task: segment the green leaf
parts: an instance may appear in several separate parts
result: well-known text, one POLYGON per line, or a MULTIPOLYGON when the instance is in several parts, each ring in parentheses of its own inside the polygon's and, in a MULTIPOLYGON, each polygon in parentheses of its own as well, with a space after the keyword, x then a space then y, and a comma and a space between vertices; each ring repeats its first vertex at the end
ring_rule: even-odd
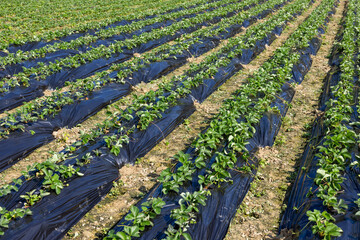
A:
POLYGON ((184 236, 185 240, 192 240, 191 236, 189 236, 191 235, 187 233, 183 233, 183 238, 184 236))
POLYGON ((138 226, 134 226, 130 227, 129 226, 125 226, 124 228, 124 232, 128 234, 131 237, 140 237, 139 227, 138 226))
POLYGON ((121 240, 125 240, 132 239, 123 232, 119 232, 115 234, 119 237, 120 237, 121 240))
POLYGON ((325 234, 329 236, 341 236, 342 231, 341 228, 340 228, 334 224, 333 223, 329 223, 327 227, 326 225, 325 232, 325 234))

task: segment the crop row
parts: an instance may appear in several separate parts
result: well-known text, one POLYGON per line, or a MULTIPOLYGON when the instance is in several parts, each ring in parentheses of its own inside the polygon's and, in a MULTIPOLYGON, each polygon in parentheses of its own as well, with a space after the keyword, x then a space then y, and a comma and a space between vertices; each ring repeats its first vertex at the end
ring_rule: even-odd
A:
POLYGON ((244 49, 249 49, 255 42, 256 44, 256 39, 260 39, 264 38, 269 30, 275 28, 275 26, 281 26, 281 23, 285 21, 290 16, 287 16, 286 9, 288 9, 292 6, 290 6, 287 8, 283 10, 285 11, 281 11, 281 15, 280 13, 277 19, 274 18, 270 21, 269 21, 267 26, 261 25, 259 26, 252 30, 254 31, 249 31, 250 34, 247 34, 248 40, 248 42, 244 45, 243 46, 244 49), (251 42, 250 39, 250 37, 254 37, 254 34, 252 34, 256 32, 262 32, 262 36, 261 34, 256 37, 258 38, 253 38, 251 42), (266 30, 265 32, 263 31, 266 30))
POLYGON ((336 198, 342 190, 341 184, 343 183, 344 179, 342 174, 352 158, 351 151, 357 143, 359 137, 354 127, 348 127, 354 124, 351 120, 351 116, 354 110, 352 106, 354 103, 353 88, 354 90, 354 78, 356 75, 354 57, 357 52, 356 42, 353 40, 358 39, 358 32, 355 28, 355 24, 359 24, 358 10, 360 5, 357 1, 349 1, 347 14, 344 26, 345 29, 343 35, 340 45, 342 52, 342 60, 340 66, 341 75, 340 80, 331 90, 332 98, 326 103, 327 107, 324 118, 324 123, 326 127, 326 134, 317 154, 319 167, 314 181, 318 187, 315 191, 311 191, 310 194, 314 194, 323 201, 323 204, 328 210, 321 212, 315 209, 307 212, 310 222, 315 223, 312 227, 313 233, 318 235, 326 239, 333 237, 337 237, 341 235, 342 230, 334 224, 335 219, 331 216, 334 212, 337 214, 345 214, 348 207, 343 199, 336 198))
MULTIPOLYGON (((76 167, 70 164, 66 170, 71 169, 73 174, 82 172, 84 171, 76 169, 78 165, 85 170, 86 177, 86 170, 85 166, 97 159, 98 155, 105 159, 103 146, 107 147, 113 155, 120 157, 120 153, 129 141, 129 137, 125 133, 129 133, 137 131, 141 133, 154 119, 149 122, 147 117, 155 114, 154 118, 159 118, 162 112, 172 106, 176 107, 177 99, 182 98, 186 98, 190 91, 198 86, 205 80, 211 81, 213 77, 222 79, 226 79, 236 72, 239 67, 233 69, 231 74, 217 75, 219 68, 224 67, 231 64, 231 59, 236 59, 233 53, 241 54, 241 50, 238 45, 247 39, 238 37, 233 39, 219 51, 207 57, 198 69, 194 64, 192 69, 188 71, 187 75, 176 77, 174 81, 168 84, 163 84, 157 92, 147 94, 138 99, 133 105, 121 114, 115 113, 113 119, 105 122, 102 127, 90 134, 84 134, 81 141, 67 148, 67 152, 56 154, 46 162, 29 167, 29 173, 24 172, 23 180, 35 178, 41 178, 44 172, 52 168, 59 169, 53 165, 57 164, 67 159, 76 159, 76 167), (141 125, 136 129, 135 122, 141 125), (82 150, 77 146, 83 145, 82 150), (90 153, 89 150, 82 151, 85 149, 92 149, 90 153), (102 135, 100 139, 96 134, 102 135)), ((17 190, 22 189, 20 192, 25 191, 29 191, 26 196, 36 195, 38 200, 33 202, 38 202, 41 198, 39 189, 44 190, 52 188, 48 184, 54 183, 54 188, 59 185, 58 190, 62 188, 66 189, 65 184, 66 177, 58 175, 54 170, 52 176, 57 176, 52 182, 40 180, 41 186, 37 185, 37 191, 30 192, 25 182, 17 182, 2 189, 2 198, 14 201, 19 198, 17 190), (17 197, 11 197, 14 193, 17 197)), ((298 0, 293 6, 294 14, 302 10, 308 5, 310 1, 298 0)), ((249 35, 252 36, 254 32, 249 29, 249 35)), ((163 137, 163 131, 158 133, 163 137)), ((235 60, 234 64, 240 65, 235 60)), ((288 6, 288 10, 292 9, 288 6)), ((202 85, 207 86, 207 84, 202 85)))
POLYGON ((350 239, 359 234, 358 226, 354 224, 360 214, 360 203, 358 191, 360 184, 358 176, 359 172, 359 164, 357 160, 359 137, 358 126, 359 103, 358 96, 358 52, 359 46, 360 2, 351 0, 347 5, 347 10, 343 22, 342 30, 338 36, 339 42, 335 44, 331 62, 333 66, 326 79, 324 90, 320 107, 324 112, 317 120, 313 131, 312 138, 305 152, 301 170, 296 182, 302 186, 292 191, 290 198, 291 204, 284 215, 283 224, 289 227, 302 227, 301 237, 310 238, 311 234, 322 239, 331 239, 336 236, 345 239, 350 239))
POLYGON ((237 0, 217 1, 208 3, 204 0, 195 2, 199 5, 193 8, 189 8, 189 6, 183 6, 187 8, 177 11, 172 11, 166 14, 158 15, 135 21, 128 24, 116 26, 102 29, 90 35, 81 36, 68 42, 59 42, 36 49, 28 51, 22 51, 20 50, 15 53, 11 53, 4 57, 0 57, 0 66, 5 67, 6 65, 15 64, 28 60, 37 58, 44 57, 49 53, 55 52, 59 50, 77 49, 81 46, 83 47, 95 42, 98 40, 103 39, 109 38, 121 34, 130 33, 156 23, 167 22, 165 21, 176 19, 189 15, 195 14, 205 10, 227 4, 233 2, 237 0))
POLYGON ((195 152, 192 156, 180 152, 175 158, 180 161, 175 170, 167 169, 161 173, 159 181, 163 184, 158 188, 162 189, 162 193, 156 189, 151 191, 156 194, 151 194, 148 201, 142 201, 141 210, 134 205, 117 228, 117 232, 111 231, 106 239, 131 239, 131 237, 140 237, 142 231, 147 230, 143 235, 152 238, 160 235, 152 235, 151 228, 155 219, 161 212, 162 208, 166 205, 169 213, 169 206, 179 206, 171 210, 171 224, 165 229, 157 223, 155 232, 164 231, 168 239, 181 239, 179 238, 191 239, 191 235, 187 231, 197 220, 197 216, 201 205, 205 206, 213 188, 220 187, 225 183, 233 182, 229 170, 251 171, 252 166, 249 164, 251 156, 248 151, 249 141, 256 132, 256 128, 265 114, 269 112, 284 112, 273 106, 276 101, 281 100, 280 93, 290 80, 294 81, 293 68, 299 60, 303 50, 307 49, 311 41, 319 35, 318 28, 323 25, 334 5, 334 1, 323 1, 320 5, 291 36, 284 45, 275 51, 274 56, 249 78, 244 86, 237 92, 233 98, 225 102, 218 115, 210 124, 206 132, 201 134, 193 144, 195 152), (181 192, 186 182, 188 186, 196 186, 196 192, 181 192), (178 204, 174 204, 174 193, 180 193, 178 204), (239 159, 242 163, 241 168, 235 168, 239 159), (123 224, 130 224, 124 227, 123 224))
MULTIPOLYGON (((154 62, 159 62, 171 57, 182 54, 186 51, 190 50, 192 46, 207 37, 214 37, 225 31, 234 24, 238 23, 242 24, 246 20, 284 1, 271 1, 261 7, 257 7, 235 16, 228 21, 224 20, 219 24, 215 25, 212 29, 199 30, 194 33, 179 40, 178 42, 184 42, 184 44, 171 45, 167 44, 153 51, 143 55, 139 58, 135 58, 131 61, 118 64, 111 66, 110 70, 98 73, 94 76, 84 79, 80 79, 73 83, 67 83, 66 85, 70 90, 66 92, 60 90, 52 92, 52 95, 42 100, 28 103, 19 108, 15 113, 9 114, 7 118, 3 118, 1 122, 5 125, 10 125, 13 127, 19 123, 23 123, 32 122, 38 119, 43 119, 49 115, 56 115, 56 109, 60 109, 66 105, 72 103, 77 99, 84 99, 89 96, 89 94, 104 87, 109 83, 129 81, 129 77, 134 73, 154 62), (64 99, 66 96, 68 101, 59 101, 60 99, 64 99), (117 77, 110 78, 109 76, 114 75, 115 72, 117 77), (48 109, 48 113, 42 111, 42 109, 48 109), (37 116, 32 115, 37 112, 37 116), (190 38, 191 40, 186 41, 185 40, 190 38)), ((242 4, 251 4, 255 0, 247 0, 242 4)))
MULTIPOLYGON (((40 40, 48 41, 68 36, 68 35, 89 30, 103 28, 111 24, 125 20, 137 19, 171 10, 171 9, 184 7, 185 8, 197 3, 197 1, 187 2, 182 0, 150 1, 137 0, 133 2, 123 1, 114 3, 113 1, 100 1, 104 4, 92 2, 98 6, 100 11, 90 11, 88 15, 86 12, 94 6, 84 6, 84 2, 79 2, 80 6, 80 10, 70 11, 77 14, 76 18, 69 16, 69 19, 65 18, 69 13, 65 13, 61 11, 61 5, 69 9, 69 2, 60 2, 44 4, 40 7, 32 1, 23 8, 17 6, 21 5, 18 1, 13 1, 7 5, 3 3, 1 9, 5 12, 4 16, 8 16, 4 20, 9 19, 5 22, 2 21, 3 37, 0 43, 0 50, 6 50, 9 45, 13 44, 17 45, 40 40), (54 18, 53 12, 60 11, 63 16, 59 16, 62 20, 54 18), (32 12, 36 15, 31 18, 28 17, 28 11, 32 12), (39 9, 49 15, 48 16, 39 14, 39 9), (129 15, 129 8, 133 13, 129 15), (17 28, 21 26, 21 33, 17 28), (63 27, 58 30, 53 28, 63 27), (54 21, 48 21, 53 17, 54 21), (36 24, 32 24, 35 18, 36 24), (134 4, 139 4, 134 8, 134 4), (43 28, 38 29, 38 25, 43 28), (14 18, 10 17, 13 13, 14 18), (53 9, 56 5, 56 10, 53 9), (27 17, 23 17, 25 14, 27 17)), ((15 47, 10 47, 10 50, 15 47)))
MULTIPOLYGON (((59 72, 62 70, 68 71, 75 68, 79 68, 81 65, 88 64, 102 58, 109 58, 113 56, 112 62, 117 62, 125 59, 121 53, 128 54, 132 54, 135 48, 150 42, 150 49, 162 44, 165 41, 173 40, 180 36, 187 31, 194 31, 204 25, 204 23, 213 19, 227 16, 231 12, 244 8, 244 2, 240 2, 235 4, 231 4, 223 7, 216 8, 215 10, 207 12, 187 18, 181 20, 163 28, 157 29, 153 29, 149 32, 144 32, 138 35, 135 35, 128 39, 124 39, 123 41, 116 41, 107 46, 103 45, 93 48, 85 52, 66 57, 64 58, 48 64, 38 63, 38 66, 29 68, 24 68, 22 72, 15 74, 8 78, 4 78, 0 81, 1 91, 8 91, 12 88, 18 86, 29 86, 30 76, 34 76, 36 80, 46 79, 46 77, 59 72)), ((103 68, 110 64, 106 63, 103 68)), ((97 67, 97 71, 101 68, 97 67)))
MULTIPOLYGON (((49 122, 41 122, 41 115, 36 115, 36 113, 45 115, 48 120, 54 122, 54 126, 64 127, 68 121, 72 126, 82 121, 92 114, 99 110, 99 106, 104 106, 113 100, 118 98, 129 92, 128 90, 129 84, 121 84, 114 89, 114 85, 109 85, 110 88, 106 88, 94 95, 92 91, 103 88, 103 82, 119 81, 119 79, 104 78, 96 80, 100 83, 96 84, 95 79, 89 79, 93 82, 87 82, 85 86, 81 86, 75 89, 73 98, 68 95, 60 93, 47 98, 48 104, 44 104, 37 108, 31 106, 35 105, 26 104, 23 106, 30 106, 27 108, 21 107, 21 114, 9 115, 5 121, 2 121, 3 129, 13 133, 13 138, 5 139, 1 142, 1 148, 7 149, 7 154, 2 156, 4 166, 9 166, 19 157, 29 152, 37 146, 41 145, 47 140, 53 139, 50 131, 50 137, 44 134, 44 127, 49 130, 49 122), (18 145, 11 150, 9 147, 12 141, 20 142, 21 137, 28 139, 39 139, 36 141, 31 141, 22 147, 18 145), (59 120, 52 121, 52 118, 58 116, 62 119, 61 123, 65 125, 58 126, 59 120), (26 132, 21 133, 18 129, 22 129, 26 132), (17 123, 20 117, 23 121, 17 123), (38 121, 38 124, 32 124, 30 123, 38 121), (87 95, 80 96, 83 92, 87 95), (66 104, 68 106, 65 111, 66 104), (17 132, 14 132, 17 128, 17 132)), ((273 17, 267 26, 262 24, 245 35, 248 42, 241 43, 241 48, 246 49, 253 49, 256 41, 263 38, 272 31, 276 30, 278 26, 282 26, 290 17, 285 11, 281 11, 281 14, 273 17), (254 34, 261 30, 262 34, 254 34)), ((299 7, 291 5, 285 8, 289 11, 299 11, 299 7)), ((199 71, 201 65, 193 65, 192 70, 188 73, 199 71)), ((244 22, 244 17, 248 16, 246 12, 242 16, 243 20, 240 23, 244 22)), ((262 13, 263 10, 260 8, 266 7, 266 3, 259 7, 262 13)), ((160 89, 170 88, 168 86, 160 86, 160 89)), ((247 53, 247 56, 253 56, 250 60, 256 55, 247 53)), ((134 65, 133 70, 137 71, 136 65, 134 65)), ((277 0, 271 4, 282 2, 277 0)), ((158 69, 156 61, 154 68, 158 69)), ((206 46, 208 51, 211 46, 206 46)), ((217 57, 214 55, 212 61, 217 57)), ((175 84, 173 81, 168 84, 175 84)), ((258 14, 257 10, 254 14, 258 14)), ((237 27, 240 29, 241 25, 237 27)), ((263 48, 256 51, 263 50, 263 48)), ((127 74, 132 73, 128 71, 127 74)))
MULTIPOLYGON (((112 82, 122 81, 122 77, 128 80, 129 75, 144 68, 150 63, 163 61, 172 57, 177 54, 181 54, 185 51, 187 55, 191 54, 197 56, 195 43, 200 43, 213 36, 215 37, 221 33, 220 37, 224 39, 239 31, 239 24, 245 25, 247 21, 253 21, 256 15, 261 13, 270 8, 274 7, 273 0, 268 3, 265 3, 261 6, 256 7, 252 10, 248 10, 235 15, 227 19, 223 18, 221 22, 215 25, 211 26, 211 29, 207 28, 200 29, 190 34, 186 34, 176 39, 177 45, 166 44, 148 53, 143 54, 141 58, 135 57, 130 61, 123 63, 115 63, 120 60, 124 61, 129 58, 129 54, 123 55, 109 61, 102 60, 93 62, 92 65, 87 64, 82 68, 75 69, 69 73, 70 70, 62 71, 59 76, 50 77, 48 85, 55 81, 55 87, 62 87, 64 83, 71 88, 70 96, 76 92, 91 92, 96 89, 103 87, 112 82), (103 69, 98 66, 109 66, 109 71, 102 71, 95 74, 95 77, 88 77, 84 79, 78 79, 75 83, 70 78, 68 82, 64 82, 69 75, 73 78, 81 78, 94 72, 94 68, 98 71, 103 69), (115 71, 119 71, 116 78, 111 76, 115 71), (229 31, 226 37, 225 31, 229 31)), ((0 110, 9 109, 18 106, 21 102, 30 100, 42 94, 42 83, 32 82, 30 88, 20 89, 11 92, 7 95, 3 96, 0 105, 0 110), (31 94, 27 94, 30 90, 31 94)), ((248 0, 242 2, 237 11, 241 11, 242 8, 250 6, 257 1, 253 0, 248 0)), ((59 95, 60 91, 55 91, 54 95, 59 95)), ((216 41, 213 37, 212 41, 216 43, 216 41)), ((150 43, 147 48, 151 47, 150 43)))

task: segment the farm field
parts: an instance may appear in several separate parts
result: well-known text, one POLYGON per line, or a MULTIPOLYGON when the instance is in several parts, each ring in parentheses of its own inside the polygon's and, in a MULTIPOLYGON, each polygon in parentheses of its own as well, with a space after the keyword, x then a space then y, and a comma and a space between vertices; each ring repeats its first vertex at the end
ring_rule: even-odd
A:
POLYGON ((100 1, 96 0, 10 1, 0 1, 0 239, 212 239, 360 239, 360 173, 358 156, 359 140, 359 57, 360 2, 356 0, 168 0, 100 1))

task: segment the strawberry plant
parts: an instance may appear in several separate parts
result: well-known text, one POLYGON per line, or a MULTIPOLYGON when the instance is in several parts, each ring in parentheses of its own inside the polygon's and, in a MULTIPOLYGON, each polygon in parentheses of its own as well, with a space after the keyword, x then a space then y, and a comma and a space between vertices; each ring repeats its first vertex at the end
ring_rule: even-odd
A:
POLYGON ((344 200, 337 196, 343 191, 342 184, 344 181, 344 173, 345 169, 352 159, 351 152, 353 148, 358 142, 359 136, 357 132, 350 126, 356 124, 351 122, 351 116, 353 112, 353 95, 355 71, 356 67, 353 59, 356 53, 356 43, 354 40, 358 31, 353 22, 359 22, 356 11, 360 5, 355 1, 350 1, 348 7, 343 31, 341 41, 337 44, 341 50, 341 62, 339 66, 341 73, 340 81, 335 85, 331 87, 331 97, 326 104, 327 108, 325 112, 324 121, 326 129, 323 143, 318 148, 318 167, 316 176, 314 182, 318 187, 316 191, 316 196, 321 199, 324 206, 326 206, 326 210, 321 213, 316 209, 306 212, 310 222, 316 224, 312 226, 313 234, 317 234, 324 239, 329 239, 333 236, 341 236, 342 230, 334 224, 335 220, 330 214, 345 214, 348 207, 344 200))
MULTIPOLYGON (((0 216, 1 214, 0 221, 0 226, 3 230, 3 228, 8 228, 8 224, 13 220, 17 218, 22 218, 28 215, 32 215, 32 213, 30 209, 26 208, 15 208, 14 210, 10 211, 7 210, 1 207, 0 208, 0 216)), ((4 231, 2 230, 0 230, 0 235, 4 235, 4 231)))
POLYGON ((315 225, 312 226, 312 230, 314 234, 319 234, 319 235, 322 239, 331 240, 332 237, 337 237, 341 236, 342 230, 337 226, 333 223, 330 221, 335 221, 335 220, 327 211, 321 212, 315 209, 314 211, 308 211, 307 213, 307 217, 308 215, 310 221, 315 222, 315 225))
MULTIPOLYGON (((22 72, 13 75, 10 80, 7 88, 2 88, 1 91, 6 91, 13 87, 20 85, 29 86, 29 76, 35 74, 38 79, 45 79, 46 77, 59 71, 64 67, 71 68, 76 68, 83 64, 102 58, 107 58, 116 53, 121 53, 124 48, 131 49, 141 45, 142 43, 161 39, 162 37, 175 34, 186 25, 188 29, 192 26, 198 26, 199 29, 199 24, 205 24, 205 22, 213 19, 215 15, 226 16, 230 12, 246 6, 243 2, 217 8, 216 10, 203 13, 190 18, 186 18, 167 27, 153 30, 149 32, 144 32, 138 36, 134 35, 132 38, 110 44, 109 46, 100 45, 99 47, 93 48, 85 52, 70 56, 49 64, 31 68, 24 68, 22 72)), ((259 0, 247 0, 250 1, 256 2, 259 0)), ((7 81, 8 79, 3 80, 7 81)))
POLYGON ((47 192, 41 189, 40 190, 38 193, 35 193, 36 189, 35 189, 31 191, 26 193, 26 195, 20 195, 20 197, 26 200, 26 206, 31 206, 35 204, 35 203, 39 201, 44 197, 50 194, 50 192, 47 192))
MULTIPOLYGON (((102 88, 106 82, 118 81, 115 79, 109 78, 103 79, 108 74, 106 71, 98 73, 98 83, 93 83, 94 79, 90 77, 86 79, 80 80, 72 85, 68 85, 71 90, 70 94, 54 91, 51 96, 42 101, 38 101, 27 103, 14 113, 9 115, 6 119, 3 119, 4 123, 8 124, 11 128, 4 127, 0 132, 0 137, 5 137, 12 131, 23 128, 22 122, 35 121, 39 119, 44 119, 49 115, 54 116, 59 113, 63 106, 74 103, 74 99, 82 100, 89 94, 97 88, 102 88), (15 117, 22 120, 13 120, 15 117)), ((145 64, 134 64, 143 60, 138 58, 131 62, 126 62, 113 67, 111 71, 115 71, 120 68, 127 69, 127 66, 138 66, 132 71, 126 74, 130 74, 134 71, 137 71, 141 67, 145 67, 145 64)), ((234 16, 231 21, 221 21, 222 27, 220 28, 215 28, 211 31, 216 34, 222 31, 235 20, 244 19, 248 18, 247 14, 240 14, 234 16)), ((270 2, 253 9, 253 14, 255 15, 267 8, 273 6, 275 3, 270 2)), ((193 43, 200 40, 190 33, 189 39, 191 37, 193 43)), ((199 34, 203 34, 208 33, 208 29, 200 29, 199 34)), ((172 45, 163 45, 164 49, 173 48, 172 45)), ((162 54, 162 59, 171 56, 168 54, 162 54)), ((154 53, 149 53, 149 58, 155 57, 154 53)), ((242 6, 245 6, 251 2, 242 2, 242 6)), ((118 74, 120 80, 127 75, 123 75, 119 76, 120 72, 118 74)), ((162 52, 163 48, 157 51, 162 52)), ((186 39, 183 39, 184 42, 186 39)))
POLYGON ((123 21, 136 22, 146 17, 165 14, 170 11, 178 10, 195 7, 207 1, 199 0, 189 2, 181 0, 165 0, 161 1, 149 0, 146 1, 138 0, 130 2, 122 0, 115 2, 107 0, 106 1, 90 0, 85 8, 82 2, 76 6, 76 1, 57 1, 54 9, 54 2, 38 5, 33 2, 23 3, 17 0, 2 5, 0 9, 0 14, 7 17, 10 25, 5 21, 0 22, 0 28, 3 29, 3 37, 0 42, 0 49, 3 50, 11 44, 19 45, 28 42, 44 40, 48 41, 63 37, 68 35, 93 29, 102 29, 112 24, 123 21), (33 24, 34 20, 39 22, 41 24, 33 24), (42 14, 37 13, 41 8, 42 14), (93 12, 93 8, 98 9, 93 12))
POLYGON ((132 237, 140 237, 140 231, 144 231, 145 227, 153 226, 152 219, 156 217, 156 215, 160 214, 161 210, 165 203, 161 198, 151 198, 151 199, 141 204, 141 210, 135 206, 131 206, 130 213, 126 215, 125 220, 132 221, 132 226, 124 226, 124 231, 116 233, 110 231, 108 235, 103 239, 107 240, 113 240, 118 239, 125 240, 132 239, 132 237))
POLYGON ((207 166, 208 160, 215 155, 215 160, 207 170, 205 175, 197 177, 200 185, 200 190, 193 193, 185 192, 181 194, 182 198, 179 203, 180 207, 173 210, 171 215, 175 220, 176 228, 170 224, 166 233, 169 239, 179 239, 183 237, 191 240, 191 236, 186 232, 190 224, 195 223, 199 204, 204 205, 210 191, 204 189, 208 188, 212 185, 216 185, 220 186, 222 182, 231 182, 231 176, 227 170, 234 168, 238 158, 245 159, 250 157, 246 150, 247 140, 252 137, 255 131, 254 125, 258 124, 264 113, 270 110, 276 113, 277 109, 270 107, 272 102, 277 98, 275 93, 280 91, 283 84, 291 78, 293 66, 299 59, 299 54, 292 49, 301 49, 303 44, 293 40, 301 34, 303 41, 308 41, 318 34, 313 31, 307 32, 310 27, 315 29, 326 19, 331 3, 323 2, 317 9, 312 18, 307 19, 301 26, 282 47, 275 51, 274 57, 264 64, 261 69, 255 72, 235 95, 231 100, 225 102, 218 116, 211 122, 209 127, 206 132, 200 135, 193 145, 196 149, 196 157, 194 159, 182 153, 175 157, 179 159, 179 167, 174 171, 167 169, 161 173, 159 180, 162 184, 163 193, 166 194, 170 191, 178 192, 185 181, 184 176, 191 182, 193 178, 191 175, 184 175, 184 170, 180 167, 184 167, 185 171, 193 173, 196 168, 202 169, 207 166), (265 97, 257 99, 254 97, 260 95, 265 97), (226 141, 225 147, 221 147, 224 141, 226 141))
MULTIPOLYGON (((57 42, 51 45, 47 45, 41 48, 28 51, 22 51, 20 50, 15 53, 11 53, 4 57, 0 57, 0 66, 4 67, 9 64, 15 64, 24 61, 41 57, 43 57, 48 53, 54 52, 61 49, 67 50, 68 49, 76 49, 81 46, 90 44, 100 39, 105 39, 123 33, 129 33, 150 25, 155 23, 164 22, 168 20, 176 19, 216 7, 227 4, 237 1, 235 0, 230 0, 216 1, 208 3, 203 0, 199 0, 194 8, 186 8, 183 10, 172 12, 171 13, 158 15, 153 18, 142 19, 138 21, 134 21, 127 25, 122 25, 111 28, 107 28, 98 30, 94 35, 86 35, 75 39, 68 42, 57 42)), ((192 1, 191 4, 195 4, 192 1)), ((189 3, 186 5, 190 5, 189 3)))

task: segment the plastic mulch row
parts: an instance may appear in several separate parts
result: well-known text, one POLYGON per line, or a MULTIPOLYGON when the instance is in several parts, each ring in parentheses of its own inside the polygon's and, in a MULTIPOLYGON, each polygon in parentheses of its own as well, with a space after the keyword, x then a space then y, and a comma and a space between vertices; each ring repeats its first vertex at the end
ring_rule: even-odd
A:
MULTIPOLYGON (((314 181, 318 168, 317 164, 319 159, 316 155, 319 152, 317 147, 323 145, 326 132, 326 128, 323 116, 319 116, 315 121, 312 130, 310 140, 302 156, 298 173, 290 194, 285 212, 280 223, 279 232, 283 229, 291 229, 299 233, 299 239, 316 239, 320 238, 312 233, 311 225, 306 214, 307 211, 316 209, 321 212, 326 210, 322 200, 315 195, 307 195, 312 188, 313 193, 318 187, 314 181)), ((360 193, 360 183, 358 178, 360 171, 358 167, 350 167, 350 162, 343 174, 344 180, 341 184, 342 193, 338 194, 338 199, 343 199, 348 208, 345 214, 341 214, 335 215, 335 224, 343 230, 343 234, 335 239, 360 239, 360 224, 359 217, 355 215, 358 206, 353 202, 359 198, 357 194, 360 193)), ((342 53, 338 47, 334 48, 329 62, 332 67, 325 79, 324 86, 319 105, 319 110, 324 111, 327 109, 326 102, 334 97, 330 87, 336 85, 339 81, 341 77, 341 71, 340 66, 342 53)), ((359 78, 355 75, 354 79, 355 87, 353 91, 354 97, 354 102, 353 106, 354 112, 351 118, 350 122, 358 122, 359 118, 357 110, 359 93, 358 82, 359 78)), ((355 146, 355 148, 351 150, 352 162, 356 161, 356 157, 359 153, 359 146, 355 146)), ((341 27, 337 39, 340 40, 345 27, 341 27)), ((345 125, 350 129, 354 129, 359 132, 356 126, 345 125)))
MULTIPOLYGON (((162 118, 157 120, 144 131, 137 130, 129 136, 132 141, 121 149, 120 154, 116 157, 108 152, 104 141, 99 141, 92 145, 87 146, 77 153, 79 159, 87 153, 95 149, 99 149, 102 153, 101 156, 93 158, 90 163, 82 167, 81 171, 85 176, 72 178, 68 181, 69 186, 64 188, 60 195, 52 194, 44 198, 37 204, 31 207, 33 215, 15 221, 10 223, 9 229, 5 232, 4 239, 30 239, 34 238, 49 239, 59 239, 65 235, 67 231, 107 194, 111 188, 114 181, 119 178, 118 169, 122 167, 125 163, 134 163, 136 159, 142 157, 154 147, 157 143, 163 139, 185 119, 195 111, 194 100, 201 102, 214 91, 224 82, 232 76, 242 68, 240 62, 241 56, 236 57, 225 67, 220 68, 214 79, 206 79, 202 85, 192 90, 191 94, 184 98, 179 100, 177 105, 169 109, 162 114, 162 118)), ((42 179, 28 180, 20 187, 19 191, 0 198, 0 205, 8 209, 12 209, 23 200, 19 197, 31 189, 40 188, 42 179)), ((260 50, 265 48, 266 41, 259 41, 256 48, 260 50), (263 45, 260 49, 260 43, 263 45)), ((64 164, 75 163, 75 159, 65 161, 64 164)), ((137 118, 134 118, 130 124, 136 124, 137 118)))
MULTIPOLYGON (((223 239, 227 232, 230 222, 248 191, 257 170, 254 168, 251 174, 247 174, 236 171, 230 170, 233 182, 233 184, 226 183, 221 185, 219 188, 215 187, 211 189, 211 196, 209 196, 205 206, 199 206, 199 214, 196 220, 196 224, 190 226, 187 232, 191 235, 192 239, 223 239)), ((312 62, 311 55, 316 55, 321 45, 321 35, 325 32, 325 28, 319 28, 319 34, 309 42, 309 47, 299 50, 301 56, 298 63, 293 68, 293 78, 283 85, 278 97, 272 104, 272 106, 277 106, 281 114, 269 113, 265 114, 256 128, 256 132, 253 138, 248 141, 247 150, 252 154, 257 151, 257 147, 272 146, 275 138, 281 125, 282 117, 286 114, 288 104, 292 101, 295 91, 289 84, 295 82, 299 84, 303 81, 305 75, 310 69, 312 62)), ((164 233, 170 223, 174 226, 174 220, 170 219, 171 210, 179 207, 178 201, 181 197, 177 194, 172 194, 164 195, 162 192, 162 184, 158 184, 148 192, 150 193, 135 205, 138 207, 149 198, 162 197, 166 203, 160 215, 153 220, 154 226, 143 233, 139 239, 162 239, 166 237, 164 233)), ((197 180, 197 175, 193 179, 180 189, 180 192, 193 192, 198 190, 199 186, 197 180)), ((115 232, 122 231, 124 226, 131 223, 123 218, 112 228, 115 232)), ((193 147, 184 152, 190 154, 190 159, 196 159, 193 147)), ((234 168, 244 165, 245 163, 241 157, 234 168)), ((249 163, 257 166, 257 158, 248 159, 249 163)), ((200 170, 196 174, 204 174, 205 170, 200 170)), ((210 160, 209 166, 214 161, 215 155, 210 160)), ((329 15, 334 13, 335 6, 329 15)), ((327 17, 324 27, 329 20, 327 17)), ((226 141, 223 146, 226 147, 226 141)), ((176 167, 180 167, 179 163, 176 167)))
MULTIPOLYGON (((194 32, 202 27, 217 23, 221 21, 221 17, 215 16, 213 19, 199 23, 194 26, 177 31, 175 35, 168 35, 156 40, 147 42, 131 49, 122 46, 122 52, 113 54, 110 58, 100 58, 75 68, 64 68, 57 72, 46 77, 46 79, 38 81, 34 76, 30 77, 29 83, 30 87, 16 87, 10 91, 0 94, 0 111, 8 110, 18 106, 25 102, 29 101, 38 97, 43 96, 43 91, 48 88, 53 89, 61 87, 68 81, 73 81, 91 76, 95 73, 109 69, 111 65, 120 63, 130 59, 136 53, 143 53, 170 41, 174 40, 184 34, 194 32)), ((7 66, 4 70, 0 72, 0 78, 7 76, 11 76, 14 74, 22 71, 24 67, 28 68, 35 67, 40 62, 48 63, 60 60, 65 57, 85 52, 93 47, 101 45, 107 46, 117 41, 122 41, 152 30, 169 26, 173 24, 189 17, 195 17, 196 14, 181 17, 175 20, 169 20, 165 22, 152 24, 129 34, 125 33, 106 39, 100 39, 89 47, 83 46, 76 50, 60 50, 47 55, 46 57, 23 62, 18 64, 7 66)), ((233 16, 243 9, 230 12, 226 17, 233 16)), ((203 12, 213 11, 216 8, 209 8, 203 12)), ((253 6, 246 6, 244 9, 252 8, 253 6)))
MULTIPOLYGON (((14 164, 22 158, 26 156, 39 147, 54 140, 52 133, 58 129, 65 127, 71 128, 82 122, 100 110, 107 105, 129 94, 132 86, 139 84, 141 82, 147 82, 156 79, 186 63, 187 59, 192 56, 199 56, 215 47, 219 44, 221 39, 226 39, 231 37, 240 32, 243 25, 247 26, 256 21, 257 18, 263 18, 268 15, 271 11, 264 11, 263 13, 246 21, 242 24, 234 25, 226 30, 216 37, 210 37, 202 39, 201 43, 197 43, 191 46, 188 51, 184 51, 183 54, 172 56, 161 62, 152 63, 125 79, 126 84, 118 83, 113 83, 98 90, 89 95, 88 100, 80 100, 70 105, 63 107, 60 113, 53 118, 38 121, 27 125, 24 131, 13 132, 7 139, 0 141, 0 152, 4 152, 0 157, 0 172, 14 164), (36 133, 34 135, 30 134, 32 130, 36 133)), ((258 41, 252 49, 245 49, 243 55, 239 57, 239 61, 244 64, 248 63, 265 49, 265 45, 270 43, 276 38, 275 34, 280 35, 283 26, 277 26, 269 36, 261 41, 258 41)), ((109 77, 115 77, 118 72, 113 72, 109 77)))

